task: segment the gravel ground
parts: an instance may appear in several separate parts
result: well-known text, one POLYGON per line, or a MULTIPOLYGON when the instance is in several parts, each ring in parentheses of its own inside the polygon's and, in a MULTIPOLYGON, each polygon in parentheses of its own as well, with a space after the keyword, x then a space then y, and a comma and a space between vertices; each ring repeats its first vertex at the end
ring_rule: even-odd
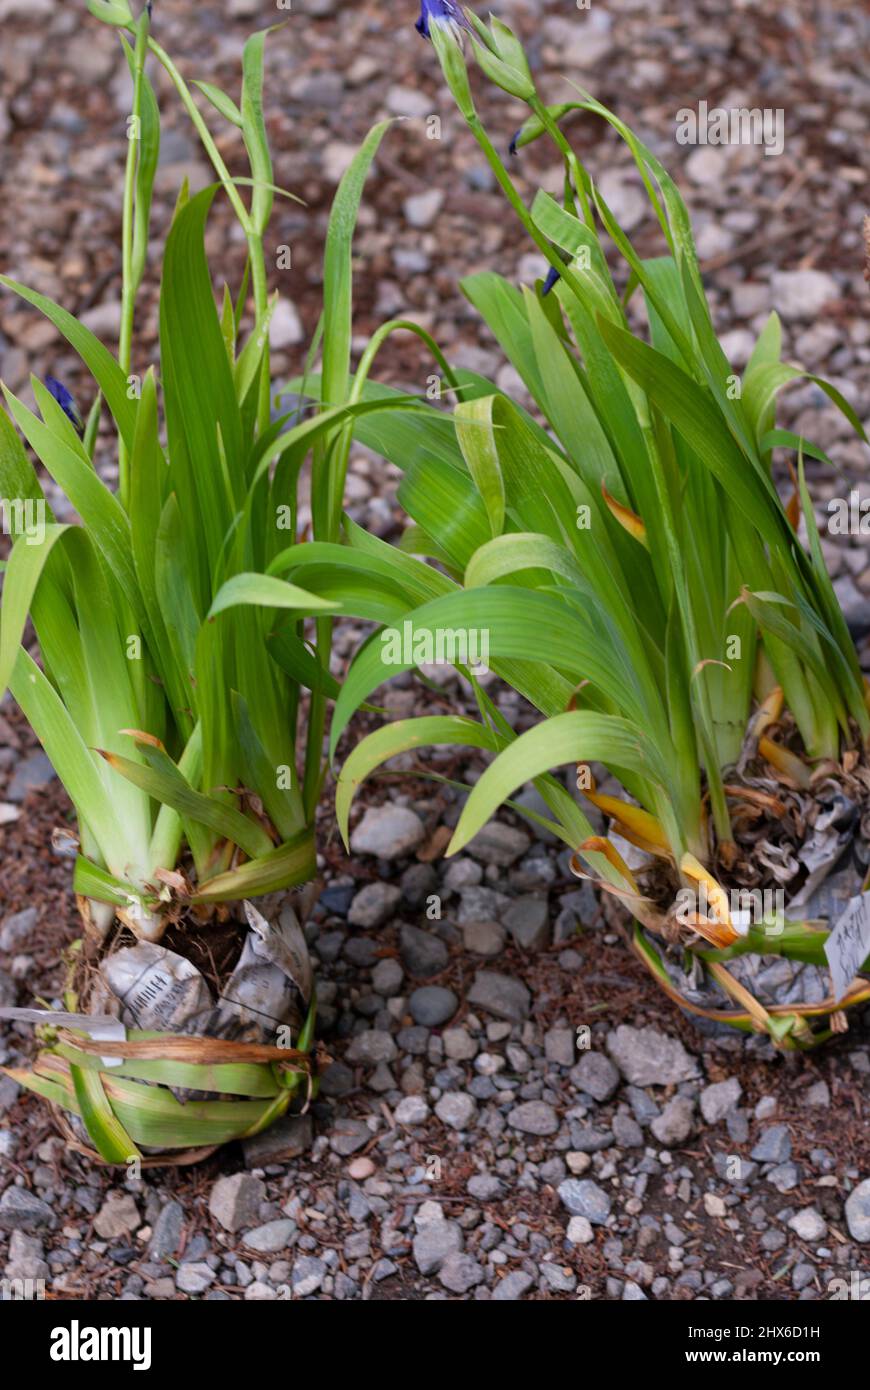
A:
MULTIPOLYGON (((312 1112, 190 1170, 156 1170, 133 1182, 67 1154, 43 1106, 0 1077, 0 1256, 7 1278, 41 1279, 57 1298, 694 1299, 825 1299, 870 1264, 870 1020, 856 1020, 846 1038, 811 1058, 776 1057, 762 1040, 713 1042, 666 1003, 574 880, 557 848, 507 816, 452 862, 441 854, 460 807, 449 787, 433 793, 407 760, 362 798, 349 858, 334 835, 328 800, 322 809, 324 894, 309 933, 318 965, 321 1037, 334 1060, 312 1112)), ((870 333, 859 231, 868 200, 861 149, 870 113, 866 18, 848 3, 761 5, 679 0, 663 15, 640 3, 597 3, 588 14, 551 3, 501 6, 523 33, 553 101, 565 95, 564 72, 626 115, 678 178, 690 202, 719 329, 738 368, 774 300, 784 316, 787 352, 840 384, 865 421, 870 419, 870 333), (674 143, 675 112, 702 99, 721 106, 763 105, 784 109, 785 150, 774 160, 755 147, 682 149, 674 143)), ((358 334, 400 309, 428 326, 455 361, 510 385, 511 375, 456 287, 461 274, 491 266, 528 283, 541 267, 505 214, 479 158, 439 90, 431 52, 413 33, 414 6, 301 0, 269 53, 269 106, 277 178, 307 203, 279 207, 274 243, 291 245, 293 270, 274 275, 286 298, 276 342, 277 371, 295 372, 318 314, 320 256, 330 196, 355 144, 384 112, 413 118, 395 128, 371 182, 357 240, 358 334), (426 115, 442 116, 442 140, 426 139, 426 115)), ((114 36, 74 11, 39 0, 0 0, 0 247, 3 269, 59 299, 110 341, 118 321, 118 214, 128 90, 114 36)), ((63 944, 77 933, 67 864, 49 851, 50 830, 69 819, 69 805, 10 702, 0 708, 0 1001, 57 996, 63 944)), ((233 86, 245 32, 276 17, 273 6, 246 0, 196 7, 155 0, 160 39, 189 74, 233 86)), ((868 457, 813 385, 788 394, 783 420, 828 448, 835 470, 810 469, 821 519, 829 497, 870 496, 868 457)), ((38 316, 5 295, 0 301, 0 377, 24 393, 30 370, 62 376, 90 403, 76 363, 38 316)), ((657 248, 621 146, 595 126, 579 125, 576 142, 643 253, 657 248)), ((350 500, 357 520, 389 539, 400 533, 395 471, 361 451, 352 460, 350 500)), ((210 181, 188 127, 169 99, 151 271, 181 177, 210 181)), ((866 537, 830 537, 824 541, 845 609, 866 622, 870 577, 866 537)), ((380 364, 383 377, 419 391, 430 367, 414 348, 393 339, 380 364)), ((396 716, 438 708, 441 697, 404 676, 383 697, 396 716)), ((208 242, 236 277, 244 254, 226 211, 217 208, 208 242)), ((520 161, 532 188, 554 186, 555 170, 535 146, 520 161)), ((518 122, 514 102, 488 96, 486 114, 505 142, 518 122)), ((144 295, 138 367, 156 352, 156 302, 144 295)), ((15 1027, 0 1034, 0 1061, 14 1064, 32 1042, 15 1027)), ((450 755, 429 764, 459 778, 478 766, 450 755)), ((346 627, 337 655, 349 656, 360 632, 346 627)), ((221 143, 231 167, 241 167, 234 134, 221 143)))

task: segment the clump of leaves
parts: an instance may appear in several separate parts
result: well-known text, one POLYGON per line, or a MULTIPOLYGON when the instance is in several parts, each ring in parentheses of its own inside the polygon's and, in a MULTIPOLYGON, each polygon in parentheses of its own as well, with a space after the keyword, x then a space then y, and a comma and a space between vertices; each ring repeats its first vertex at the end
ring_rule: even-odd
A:
MULTIPOLYGON (((459 371, 444 382, 459 397, 451 414, 430 406, 427 417, 380 416, 355 423, 356 436, 404 469, 399 498, 413 521, 400 555, 384 555, 377 579, 356 572, 332 591, 352 612, 408 630, 410 642, 451 629, 486 633, 493 669, 543 716, 519 737, 471 672, 480 720, 444 716, 392 723, 358 744, 344 764, 337 798, 344 831, 352 797, 364 777, 395 753, 427 743, 465 744, 496 754, 468 797, 447 853, 461 850, 497 808, 531 778, 551 809, 548 827, 576 852, 578 873, 590 876, 636 917, 633 946, 666 987, 674 990, 662 959, 678 943, 704 962, 728 1002, 727 1021, 767 1031, 784 1046, 805 1046, 816 1040, 807 1018, 839 1014, 836 1007, 870 998, 870 983, 857 979, 844 999, 765 1008, 722 963, 748 951, 825 964, 825 923, 755 919, 731 907, 731 889, 800 887, 807 879, 801 853, 822 814, 844 798, 851 846, 870 807, 867 686, 825 565, 803 468, 806 456, 827 461, 822 450, 775 425, 779 390, 809 375, 781 360, 781 324, 772 314, 742 375, 732 369, 714 331, 685 204, 664 166, 618 117, 585 92, 555 108, 543 104, 519 41, 499 20, 483 23, 432 1, 426 24, 454 97, 514 211, 552 268, 546 283, 520 290, 492 272, 462 282, 535 403, 531 413, 481 377, 459 371), (607 120, 632 153, 666 246, 663 256, 641 258, 567 140, 561 124, 575 111, 607 120), (512 149, 544 137, 553 142, 565 166, 561 200, 541 190, 527 207, 476 110, 463 49, 463 28, 487 77, 530 108, 512 149), (794 487, 788 502, 779 497, 772 465, 776 449, 785 451, 794 487), (642 292, 650 328, 648 339, 631 330, 626 306, 642 292), (550 771, 576 761, 580 805, 550 771), (606 814, 614 834, 595 835, 583 803, 606 814), (628 277, 620 292, 605 251, 608 237, 628 277), (594 759, 619 786, 599 788, 589 766, 594 759)), ((397 669, 384 643, 373 639, 357 655, 339 697, 332 729, 333 752, 357 705, 397 669)), ((832 385, 810 376, 863 437, 854 409, 832 385)), ((362 398, 384 397, 384 387, 362 386, 362 398)))

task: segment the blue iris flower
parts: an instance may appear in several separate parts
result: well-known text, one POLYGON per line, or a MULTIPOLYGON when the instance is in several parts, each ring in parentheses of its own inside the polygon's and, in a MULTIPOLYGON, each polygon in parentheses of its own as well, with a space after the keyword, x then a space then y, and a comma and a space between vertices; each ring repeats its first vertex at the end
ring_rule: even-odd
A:
POLYGON ((458 41, 461 37, 461 29, 470 30, 469 24, 456 0, 421 0, 421 14, 415 25, 418 32, 426 39, 430 39, 430 25, 435 24, 449 29, 458 41))
POLYGON ((561 277, 560 272, 551 266, 548 271, 547 275, 542 288, 542 295, 545 296, 549 294, 561 277))
POLYGON ((84 425, 73 396, 62 382, 50 376, 46 376, 44 385, 80 434, 84 433, 84 425))

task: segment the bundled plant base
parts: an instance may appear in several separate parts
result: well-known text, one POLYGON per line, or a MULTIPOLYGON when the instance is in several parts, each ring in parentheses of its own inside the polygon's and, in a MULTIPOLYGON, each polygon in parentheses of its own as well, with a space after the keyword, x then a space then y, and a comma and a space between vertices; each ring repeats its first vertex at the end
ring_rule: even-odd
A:
MULTIPOLYGON (((551 268, 545 281, 520 289, 488 271, 462 284, 522 381, 533 408, 526 408, 474 373, 442 371, 452 414, 433 404, 411 419, 391 413, 354 421, 355 435, 404 470, 398 497, 411 519, 400 557, 377 551, 378 576, 365 575, 354 532, 330 591, 348 610, 390 629, 358 652, 338 697, 332 728, 332 751, 358 704, 441 635, 486 638, 490 669, 518 692, 541 717, 519 735, 462 655, 452 660, 471 682, 479 718, 433 717, 388 724, 353 748, 338 781, 338 815, 345 833, 353 797, 362 779, 394 755, 434 742, 483 749, 492 759, 470 791, 447 851, 455 854, 527 782, 534 783, 550 815, 531 815, 572 849, 576 870, 600 885, 612 915, 633 916, 632 946, 668 994, 689 1009, 768 1036, 781 1048, 807 1048, 845 1027, 847 1009, 870 999, 870 896, 867 892, 869 688, 826 568, 804 461, 831 462, 813 443, 776 425, 777 394, 794 381, 811 380, 868 442, 853 407, 834 386, 783 360, 780 322, 772 313, 742 373, 734 370, 716 336, 685 205, 667 169, 621 119, 586 92, 552 107, 541 99, 520 41, 507 26, 437 0, 424 0, 420 29, 432 41, 451 93, 512 209, 551 268), (606 121, 631 153, 662 235, 663 255, 644 259, 623 231, 564 131, 574 116, 606 121), (527 204, 479 116, 467 63, 469 48, 489 80, 529 108, 509 153, 546 138, 563 161, 562 197, 540 190, 527 204), (576 800, 551 772, 566 763, 578 765, 576 800), (647 330, 634 332, 627 308, 642 293, 647 330), (610 834, 596 833, 586 812, 591 805, 610 825, 610 834), (606 769, 598 788, 588 765, 606 769)), ((394 324, 375 335, 353 382, 360 399, 389 400, 389 390, 366 381, 377 348, 394 324)), ((292 577, 317 576, 300 555, 292 577)))
MULTIPOLYGON (((96 17, 118 28, 134 81, 123 213, 122 323, 117 359, 63 308, 3 275, 0 284, 43 312, 79 354, 100 391, 85 420, 63 383, 31 379, 38 414, 4 387, 8 415, 0 410, 0 492, 40 513, 42 534, 17 530, 4 578, 0 627, 0 690, 10 686, 74 804, 79 833, 60 847, 75 858, 74 886, 86 933, 74 954, 62 1011, 5 1011, 40 1026, 45 1045, 32 1070, 13 1075, 64 1113, 71 1142, 106 1162, 187 1161, 217 1144, 257 1132, 315 1091, 314 990, 305 937, 287 893, 315 878, 314 822, 323 784, 326 707, 337 688, 329 669, 334 601, 279 578, 284 548, 297 540, 300 471, 311 454, 313 536, 326 549, 338 539, 348 453, 346 368, 350 339, 351 241, 361 190, 380 133, 365 146, 343 179, 327 239, 323 369, 335 382, 329 410, 272 415, 268 328, 278 298, 268 294, 263 242, 276 193, 262 107, 265 30, 244 46, 240 104, 210 84, 197 84, 202 95, 240 133, 250 162, 251 178, 232 179, 193 93, 151 33, 150 4, 135 20, 125 0, 90 0, 96 17), (166 68, 214 166, 217 183, 192 198, 181 188, 163 258, 160 304, 160 372, 132 373, 135 300, 146 267, 152 185, 159 149, 159 110, 146 70, 149 59, 166 68), (220 188, 238 217, 249 251, 243 282, 234 295, 225 284, 219 311, 205 250, 205 223, 220 188), (103 401, 117 433, 118 489, 106 486, 94 463, 103 401), (18 431, 82 520, 73 526, 56 523, 18 431), (41 665, 21 645, 29 615, 38 636, 41 665), (253 299, 253 326, 243 333, 249 289, 253 299)), ((312 899, 296 899, 303 923, 312 899)))
MULTIPOLYGON (((607 893, 605 907, 608 923, 622 934, 668 994, 710 1031, 725 1036, 732 1026, 755 1032, 763 1017, 765 1031, 776 1033, 776 1018, 802 1019, 791 1031, 805 1042, 820 1041, 820 1028, 829 1033, 846 1031, 844 1008, 870 1001, 870 980, 857 982, 842 1000, 831 999, 831 974, 823 952, 830 922, 836 922, 863 888, 870 870, 870 763, 864 750, 847 754, 841 765, 829 763, 818 767, 801 785, 790 781, 764 760, 753 737, 726 787, 735 837, 728 845, 710 847, 717 882, 732 884, 728 911, 739 938, 729 946, 714 946, 719 924, 709 919, 699 926, 694 917, 694 893, 681 902, 681 885, 671 866, 625 842, 625 858, 651 911, 646 923, 626 932, 624 909, 607 893), (720 972, 725 963, 730 979, 726 989, 720 972)), ((784 749, 794 740, 794 722, 786 719, 777 742, 784 749)), ((576 861, 572 866, 578 877, 589 877, 576 861)), ((619 830, 613 827, 610 838, 619 845, 619 830)))
MULTIPOLYGON (((303 933, 290 898, 260 902, 268 917, 246 902, 247 929, 228 915, 223 924, 224 961, 210 972, 191 963, 195 956, 211 961, 219 949, 212 924, 179 923, 180 952, 137 938, 123 927, 107 939, 88 931, 69 956, 68 1017, 40 1025, 46 1044, 30 1073, 11 1071, 13 1077, 49 1101, 72 1148, 97 1162, 128 1163, 138 1157, 141 1166, 193 1163, 224 1143, 256 1134, 289 1110, 303 1111, 318 1091, 313 1036, 316 1010, 310 960, 303 933)), ((35 1010, 10 1012, 33 1017, 35 1010)))

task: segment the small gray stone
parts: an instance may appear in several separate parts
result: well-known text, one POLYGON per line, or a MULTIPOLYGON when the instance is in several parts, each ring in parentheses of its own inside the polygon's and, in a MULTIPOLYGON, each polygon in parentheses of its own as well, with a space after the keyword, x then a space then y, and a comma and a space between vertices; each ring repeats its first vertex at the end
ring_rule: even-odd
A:
POLYGON ((9 1244, 9 1259, 5 1268, 6 1280, 47 1280, 50 1276, 50 1268, 44 1257, 43 1243, 35 1236, 29 1235, 20 1230, 16 1230, 11 1233, 9 1244))
POLYGON ((466 950, 474 954, 489 958, 493 958, 503 951, 505 943, 505 932, 499 924, 492 922, 469 922, 463 928, 463 942, 466 950))
POLYGON ((647 1297, 642 1288, 635 1282, 630 1280, 625 1283, 622 1295, 622 1301, 647 1301, 647 1297))
POLYGON ((461 1253, 465 1244, 461 1227, 456 1222, 443 1220, 431 1222, 420 1229, 414 1237, 412 1246, 414 1259, 422 1275, 436 1274, 441 1268, 448 1256, 461 1253))
POLYGON ((437 1027, 449 1021, 456 1013, 459 1002, 453 991, 445 987, 429 985, 420 987, 412 992, 408 1002, 409 1011, 416 1024, 430 1028, 437 1027))
POLYGON ((714 1124, 722 1120, 739 1101, 742 1094, 742 1087, 738 1078, 730 1076, 727 1080, 709 1085, 702 1090, 700 1098, 700 1108, 705 1121, 709 1124, 714 1124))
POLYGON ((496 920, 499 913, 506 909, 510 901, 505 895, 484 886, 471 886, 460 891, 460 903, 456 916, 456 922, 461 928, 473 922, 496 920))
POLYGON ((572 1292, 576 1286, 576 1277, 568 1267, 558 1265, 552 1262, 544 1261, 541 1265, 541 1270, 545 1284, 551 1291, 567 1293, 572 1292))
POLYGON ((576 1034, 569 1028, 552 1028, 544 1036, 545 1057, 550 1064, 566 1067, 572 1066, 576 1059, 575 1042, 576 1034))
POLYGON ((393 1061, 399 1055, 396 1043, 391 1034, 381 1029, 370 1029, 357 1034, 352 1040, 345 1056, 350 1063, 372 1066, 393 1061))
POLYGON ((356 893, 347 914, 347 918, 351 925, 366 928, 373 928, 382 925, 395 911, 401 899, 401 891, 396 885, 376 881, 367 884, 356 893))
POLYGON ((296 1222, 288 1218, 271 1221, 248 1232, 242 1237, 245 1246, 259 1253, 273 1254, 286 1249, 297 1228, 296 1222))
POLYGON ((364 1121, 347 1117, 336 1120, 330 1135, 330 1148, 338 1155, 344 1157, 350 1156, 366 1145, 372 1138, 372 1133, 364 1121))
POLYGON ((403 925, 400 935, 400 951, 402 962, 412 977, 425 979, 440 974, 447 966, 449 958, 448 950, 444 941, 433 933, 408 925, 403 925))
POLYGON ((534 1282, 533 1277, 524 1270, 519 1269, 509 1272, 495 1287, 492 1294, 492 1301, 515 1301, 520 1299, 532 1286, 534 1282))
POLYGON ((775 272, 772 277, 773 300, 781 317, 787 320, 804 319, 816 320, 825 305, 841 297, 837 282, 827 272, 811 269, 775 272))
POLYGON ((372 984, 377 994, 385 998, 393 997, 398 994, 404 977, 401 965, 393 958, 389 957, 380 960, 372 973, 372 984))
POLYGON ((183 1263, 176 1272, 176 1286, 182 1292, 190 1294, 197 1294, 204 1293, 214 1281, 217 1273, 204 1262, 183 1263))
POLYGON ((787 1162, 791 1155, 792 1146, 788 1128, 784 1125, 774 1125, 766 1128, 751 1152, 751 1157, 758 1162, 765 1162, 780 1164, 787 1162))
POLYGON ((661 1114, 651 1122, 650 1129, 655 1138, 667 1148, 684 1143, 690 1136, 693 1126, 693 1104, 689 1098, 677 1095, 666 1104, 661 1114))
POLYGON ((860 1243, 870 1243, 870 1177, 856 1186, 847 1199, 845 1205, 845 1215, 848 1228, 852 1238, 860 1243))
MULTIPOLYGON (((246 1167, 250 1169, 285 1161, 299 1156, 312 1146, 313 1130, 311 1114, 282 1116, 261 1133, 243 1141, 243 1151, 246 1167)), ((321 1077, 321 1094, 335 1094, 323 1086, 324 1077, 321 1077)), ((336 1067, 343 1067, 342 1063, 336 1063, 327 1070, 334 1074, 336 1067)))
POLYGON ((351 852, 358 854, 371 854, 385 860, 393 860, 411 853, 421 842, 425 833, 423 824, 418 815, 409 808, 387 804, 382 806, 368 808, 362 820, 351 834, 351 852))
POLYGON ((582 1216, 594 1225, 604 1225, 610 1215, 611 1200, 607 1193, 591 1179, 573 1179, 567 1179, 559 1185, 558 1192, 561 1200, 572 1216, 582 1216))
POLYGON ((43 1200, 25 1188, 11 1186, 6 1188, 0 1200, 0 1231, 8 1232, 19 1231, 30 1233, 53 1225, 55 1220, 53 1209, 43 1200))
POLYGON ((398 1104, 393 1112, 397 1123, 406 1126, 420 1125, 427 1119, 429 1112, 429 1106, 422 1096, 411 1095, 403 1098, 398 1104))
POLYGON ((736 1108, 729 1111, 726 1116, 726 1125, 729 1138, 737 1145, 742 1145, 748 1142, 750 1129, 746 1112, 741 1108, 736 1108))
POLYGON ((608 1130, 601 1130, 591 1125, 572 1122, 570 1134, 571 1143, 575 1151, 583 1153, 595 1153, 611 1147, 614 1141, 612 1132, 608 1130))
POLYGON ((477 1105, 473 1097, 464 1092, 454 1091, 449 1091, 440 1097, 435 1106, 435 1113, 441 1121, 449 1127, 458 1130, 466 1129, 477 1116, 477 1105))
POLYGON ((38 920, 38 914, 35 908, 28 908, 13 914, 6 916, 0 929, 0 950, 9 954, 14 954, 28 941, 38 920))
POLYGON ((479 1263, 466 1253, 455 1252, 447 1255, 442 1264, 438 1274, 439 1281, 450 1291, 457 1294, 464 1294, 484 1280, 485 1274, 479 1263))
POLYGON ((547 899, 525 894, 513 902, 504 914, 503 922, 516 944, 525 950, 537 951, 549 944, 550 932, 547 899))
POLYGON ((622 1024, 607 1036, 608 1052, 625 1078, 635 1086, 670 1085, 693 1079, 698 1075, 697 1063, 680 1042, 650 1027, 639 1029, 622 1024))
POLYGON ((801 1239, 808 1242, 819 1241, 824 1237, 827 1231, 827 1225, 820 1213, 814 1207, 807 1207, 799 1210, 787 1223, 790 1229, 801 1239))
POLYGON ((493 1200, 502 1196, 505 1190, 503 1184, 499 1178, 492 1174, 487 1173, 483 1174, 475 1174, 468 1180, 467 1189, 470 1196, 483 1201, 493 1200))
POLYGON ((530 1100, 515 1107, 508 1113, 508 1122, 513 1128, 530 1135, 542 1137, 557 1133, 559 1126, 559 1120, 552 1106, 542 1101, 530 1100))
POLYGON ((619 1085, 620 1077, 618 1070, 603 1053, 595 1051, 586 1051, 570 1073, 571 1080, 577 1089, 585 1092, 599 1102, 604 1102, 610 1099, 619 1085))
POLYGON ((54 768, 45 753, 40 750, 34 750, 19 761, 5 792, 5 798, 8 802, 21 804, 30 790, 43 788, 51 783, 55 778, 54 768))
POLYGON ((149 1258, 153 1260, 161 1260, 176 1253, 179 1249, 184 1215, 183 1209, 177 1201, 171 1200, 164 1203, 153 1226, 148 1248, 149 1258))
POLYGON ((269 325, 269 341, 272 348, 279 351, 303 342, 305 337, 305 332, 296 307, 290 300, 281 297, 275 305, 269 325))
POLYGON ((443 203, 444 195, 443 190, 436 188, 431 188, 423 192, 412 195, 406 199, 403 205, 405 218, 412 227, 419 229, 428 228, 435 221, 443 203))
POLYGON ((799 1183, 801 1179, 801 1174, 797 1165, 791 1161, 774 1166, 766 1175, 766 1179, 778 1192, 785 1193, 794 1189, 799 1183))
POLYGON ((589 1220, 583 1216, 572 1216, 566 1231, 566 1238, 571 1245, 586 1245, 594 1240, 594 1230, 589 1220))
POLYGON ((507 868, 530 849, 532 841, 524 830, 496 821, 491 821, 473 837, 466 847, 466 852, 481 862, 503 868, 507 868))
POLYGON ((445 1055, 452 1060, 461 1061, 472 1060, 477 1054, 479 1046, 464 1027, 455 1027, 443 1030, 442 1037, 445 1055))
POLYGON ((94 1227, 99 1237, 105 1240, 117 1239, 130 1234, 139 1228, 142 1223, 136 1203, 131 1194, 121 1191, 114 1190, 109 1192, 100 1210, 94 1218, 94 1227))
POLYGON ((643 1132, 636 1120, 630 1115, 619 1112, 613 1117, 612 1126, 613 1136, 616 1143, 622 1148, 642 1147, 644 1143, 643 1132))
POLYGON ((522 1022, 528 1017, 531 1004, 531 997, 528 989, 521 981, 500 973, 488 971, 478 971, 475 975, 474 982, 467 996, 469 1003, 492 1014, 496 1017, 512 1022, 522 1022))
POLYGON ((326 1266, 323 1261, 315 1257, 306 1255, 298 1258, 294 1263, 291 1275, 291 1282, 294 1293, 297 1297, 306 1297, 317 1291, 321 1286, 326 1275, 326 1266))
POLYGON ((209 1210, 211 1215, 225 1230, 234 1233, 253 1224, 258 1217, 260 1205, 266 1196, 266 1189, 261 1180, 248 1173, 239 1173, 219 1178, 213 1187, 209 1199, 209 1210))
POLYGON ((820 1080, 808 1088, 804 1095, 805 1103, 809 1106, 824 1108, 830 1107, 830 1093, 828 1085, 824 1080, 820 1080))

